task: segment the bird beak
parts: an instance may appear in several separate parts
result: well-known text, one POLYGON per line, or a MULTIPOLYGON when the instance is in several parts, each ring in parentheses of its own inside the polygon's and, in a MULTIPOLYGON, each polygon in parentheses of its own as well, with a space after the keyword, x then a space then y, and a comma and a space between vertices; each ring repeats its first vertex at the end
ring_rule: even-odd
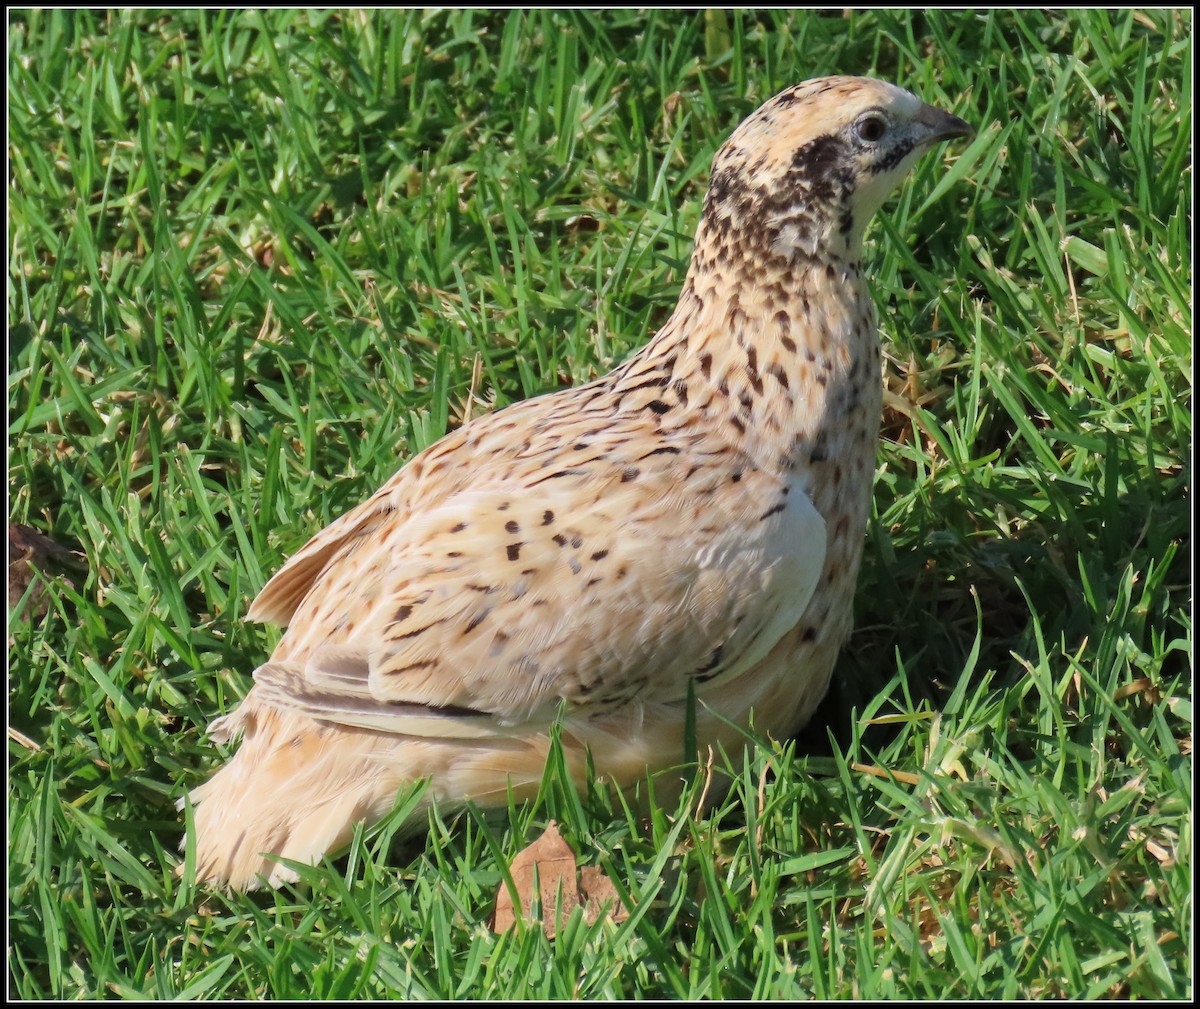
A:
POLYGON ((914 118, 915 122, 925 128, 928 132, 921 142, 927 144, 958 137, 973 138, 976 130, 962 119, 926 104, 914 118))

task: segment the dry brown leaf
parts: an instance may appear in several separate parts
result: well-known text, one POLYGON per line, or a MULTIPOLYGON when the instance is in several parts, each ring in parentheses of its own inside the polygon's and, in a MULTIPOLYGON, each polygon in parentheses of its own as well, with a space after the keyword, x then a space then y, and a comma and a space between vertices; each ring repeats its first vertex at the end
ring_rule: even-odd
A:
POLYGON ((23 733, 11 726, 8 726, 8 737, 26 749, 36 752, 40 752, 43 748, 41 746, 23 733))
POLYGON ((1152 704, 1157 704, 1161 699, 1161 695, 1150 678, 1139 678, 1118 688, 1113 694, 1114 702, 1137 694, 1145 694, 1147 701, 1152 704))
MULTIPOLYGON (((9 523, 8 605, 9 611, 19 602, 33 580, 35 571, 52 577, 66 567, 79 568, 79 562, 66 547, 28 526, 9 523)), ((44 616, 49 607, 44 586, 37 586, 28 603, 28 615, 33 618, 44 616)))
POLYGON ((594 923, 606 910, 615 922, 628 916, 611 881, 598 867, 585 867, 577 878, 575 855, 558 830, 555 822, 551 821, 542 835, 515 856, 509 868, 520 906, 519 911, 514 903, 512 890, 505 881, 498 890, 492 928, 495 933, 504 933, 518 920, 535 921, 534 904, 536 897, 539 917, 546 937, 553 938, 560 920, 565 921, 575 906, 582 906, 588 924, 594 923), (561 920, 555 913, 561 907, 561 920))
POLYGON ((1147 838, 1144 842, 1144 846, 1149 853, 1164 866, 1172 865, 1174 862, 1171 852, 1167 849, 1153 840, 1147 838))
POLYGON ((629 917, 629 911, 621 901, 615 886, 599 866, 585 866, 580 870, 579 891, 585 919, 589 925, 594 923, 605 914, 616 924, 629 917))
POLYGON ((536 894, 540 904, 540 915, 546 935, 551 938, 556 932, 555 912, 560 885, 562 891, 561 908, 565 915, 578 903, 575 856, 558 831, 555 821, 551 821, 542 835, 515 856, 510 866, 510 874, 521 905, 519 916, 513 901, 513 894, 505 881, 497 893, 493 930, 498 933, 508 930, 518 917, 527 921, 534 919, 533 903, 536 894))
POLYGON ((875 766, 853 763, 851 766, 853 770, 876 777, 884 779, 894 779, 904 784, 915 785, 919 784, 921 780, 919 775, 897 770, 885 770, 875 766))

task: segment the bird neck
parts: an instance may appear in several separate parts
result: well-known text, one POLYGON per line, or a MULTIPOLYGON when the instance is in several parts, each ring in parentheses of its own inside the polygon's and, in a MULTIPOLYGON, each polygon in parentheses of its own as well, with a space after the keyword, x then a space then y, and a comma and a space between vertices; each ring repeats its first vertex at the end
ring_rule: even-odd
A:
POLYGON ((662 412, 661 427, 681 426, 686 414, 701 410, 761 467, 786 470, 866 450, 871 457, 879 423, 880 357, 873 304, 855 256, 776 256, 762 242, 716 227, 707 213, 697 236, 696 249, 674 314, 651 342, 623 368, 617 390, 638 393, 650 408, 662 412))
POLYGON ((856 262, 860 255, 862 234, 871 213, 856 196, 854 174, 850 168, 840 164, 836 155, 821 147, 812 154, 820 167, 804 175, 806 181, 784 186, 748 181, 743 170, 733 166, 714 170, 706 196, 692 266, 718 261, 761 263, 775 261, 791 269, 818 261, 822 263, 856 262))

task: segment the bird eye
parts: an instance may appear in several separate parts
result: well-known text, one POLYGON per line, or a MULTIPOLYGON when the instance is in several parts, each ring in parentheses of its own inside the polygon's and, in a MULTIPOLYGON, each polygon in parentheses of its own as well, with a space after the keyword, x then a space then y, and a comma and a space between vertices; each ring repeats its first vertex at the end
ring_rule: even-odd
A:
POLYGON ((887 131, 888 124, 886 119, 878 113, 868 113, 860 118, 855 124, 854 129, 857 136, 860 140, 870 143, 878 142, 887 131))

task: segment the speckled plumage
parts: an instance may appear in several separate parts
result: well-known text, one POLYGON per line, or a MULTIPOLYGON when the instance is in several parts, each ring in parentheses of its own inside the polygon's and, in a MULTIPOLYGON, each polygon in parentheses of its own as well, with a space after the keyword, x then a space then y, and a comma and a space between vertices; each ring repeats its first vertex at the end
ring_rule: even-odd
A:
POLYGON ((937 140, 970 134, 969 126, 891 85, 862 78, 826 78, 786 89, 745 120, 717 154, 690 267, 674 314, 642 351, 589 385, 527 401, 470 422, 415 457, 372 497, 318 534, 271 579, 251 607, 250 618, 288 626, 243 704, 210 727, 214 739, 245 738, 230 763, 193 792, 198 877, 241 888, 293 877, 265 854, 312 862, 346 842, 355 822, 385 815, 400 788, 426 775, 439 802, 503 803, 509 786, 521 796, 539 783, 552 724, 561 708, 566 756, 580 775, 589 748, 598 771, 623 785, 684 760, 685 706, 694 688, 699 742, 737 747, 739 725, 785 737, 803 725, 826 690, 838 650, 849 631, 871 485, 880 410, 880 356, 872 301, 859 265, 860 238, 867 221, 922 150, 937 140))

